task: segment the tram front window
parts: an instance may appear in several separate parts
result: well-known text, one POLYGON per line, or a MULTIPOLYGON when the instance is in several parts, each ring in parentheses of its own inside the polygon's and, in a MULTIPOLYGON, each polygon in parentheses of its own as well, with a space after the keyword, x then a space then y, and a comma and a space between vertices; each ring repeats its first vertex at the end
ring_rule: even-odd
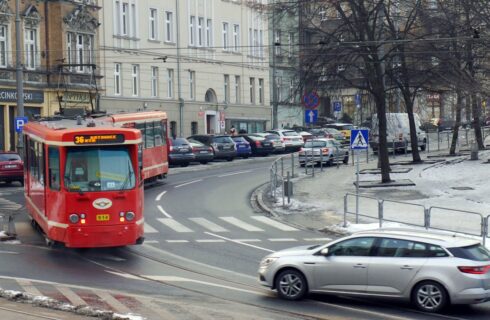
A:
POLYGON ((67 148, 66 162, 64 176, 64 183, 67 190, 71 192, 112 191, 134 189, 136 180, 135 174, 127 147, 117 147, 103 146, 101 147, 73 147, 67 148))

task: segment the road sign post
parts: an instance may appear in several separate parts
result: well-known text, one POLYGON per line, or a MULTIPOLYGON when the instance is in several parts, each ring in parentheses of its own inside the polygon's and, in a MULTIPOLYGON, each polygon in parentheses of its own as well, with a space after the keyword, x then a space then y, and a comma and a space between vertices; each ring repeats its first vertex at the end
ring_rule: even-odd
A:
POLYGON ((360 158, 360 150, 367 150, 369 146, 369 130, 351 130, 351 139, 350 143, 351 149, 355 151, 356 159, 357 157, 356 174, 356 224, 360 223, 359 222, 359 174, 360 168, 359 170, 360 164, 359 166, 360 158))

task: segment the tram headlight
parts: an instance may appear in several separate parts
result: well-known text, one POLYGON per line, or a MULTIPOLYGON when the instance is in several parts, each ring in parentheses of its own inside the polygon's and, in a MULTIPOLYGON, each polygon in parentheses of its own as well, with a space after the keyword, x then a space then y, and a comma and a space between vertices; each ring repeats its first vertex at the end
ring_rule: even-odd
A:
POLYGON ((79 219, 79 216, 76 214, 71 214, 69 217, 69 221, 74 224, 78 223, 79 219))
POLYGON ((132 212, 130 211, 126 213, 126 217, 127 221, 132 221, 135 217, 135 216, 134 212, 132 212))

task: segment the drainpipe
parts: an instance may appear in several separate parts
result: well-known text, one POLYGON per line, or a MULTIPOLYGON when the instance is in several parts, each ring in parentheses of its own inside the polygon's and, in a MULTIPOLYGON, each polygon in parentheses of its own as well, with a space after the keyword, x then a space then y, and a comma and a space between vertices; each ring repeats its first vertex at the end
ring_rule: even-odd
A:
POLYGON ((176 35, 177 57, 177 80, 178 92, 179 114, 179 136, 183 138, 183 129, 184 121, 183 117, 184 101, 182 97, 181 78, 181 65, 180 60, 181 56, 180 49, 180 25, 179 4, 179 0, 175 0, 176 8, 176 35))
MULTIPOLYGON (((21 33, 20 4, 20 0, 16 0, 16 16, 15 20, 16 38, 16 69, 17 103, 17 109, 18 117, 24 117, 24 98, 23 75, 23 68, 21 58, 21 33)), ((18 134, 18 142, 17 146, 18 152, 22 157, 23 154, 23 139, 22 134, 18 134)))

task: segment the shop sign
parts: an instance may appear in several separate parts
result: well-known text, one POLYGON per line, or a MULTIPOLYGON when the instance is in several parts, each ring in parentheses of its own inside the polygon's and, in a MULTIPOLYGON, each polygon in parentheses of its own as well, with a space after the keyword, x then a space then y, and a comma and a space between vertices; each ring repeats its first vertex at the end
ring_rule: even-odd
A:
POLYGON ((90 103, 90 95, 89 93, 79 92, 64 92, 63 95, 62 100, 63 102, 78 103, 90 103))
MULTIPOLYGON (((28 90, 24 91, 24 102, 27 103, 44 103, 44 92, 42 91, 31 91, 28 90)), ((0 88, 0 102, 17 102, 17 90, 15 89, 6 89, 0 88)))

